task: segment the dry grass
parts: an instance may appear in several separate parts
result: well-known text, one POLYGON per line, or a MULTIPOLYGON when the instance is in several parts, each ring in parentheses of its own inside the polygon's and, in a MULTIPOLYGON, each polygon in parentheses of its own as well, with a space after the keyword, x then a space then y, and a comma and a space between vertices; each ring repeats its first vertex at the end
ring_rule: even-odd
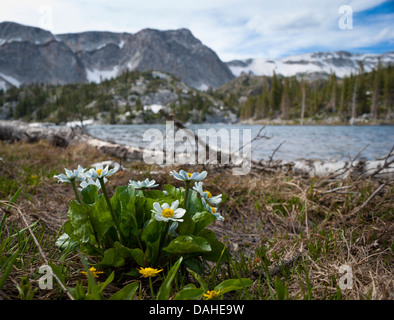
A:
MULTIPOLYGON (((289 299, 394 299, 393 261, 394 236, 393 212, 394 202, 393 194, 394 182, 351 178, 334 181, 282 173, 268 174, 254 171, 247 176, 232 176, 230 171, 206 168, 209 172, 205 184, 210 186, 213 194, 222 193, 224 201, 221 207, 221 213, 225 218, 224 222, 216 221, 211 227, 233 253, 245 276, 257 280, 251 290, 251 297, 255 299, 275 298, 275 286, 266 281, 264 266, 269 266, 270 280, 279 278, 285 283, 289 299), (342 274, 338 270, 343 265, 349 265, 353 272, 353 288, 340 291, 337 285, 342 274)), ((79 164, 86 167, 99 161, 109 160, 107 156, 94 149, 87 148, 83 145, 71 146, 65 149, 53 147, 44 142, 32 144, 17 143, 9 145, 0 142, 0 200, 8 200, 20 185, 24 183, 24 191, 17 204, 29 223, 40 220, 38 232, 46 239, 46 253, 54 262, 60 255, 53 243, 62 225, 67 219, 68 202, 74 197, 70 187, 56 183, 53 175, 63 172, 64 168, 74 168, 79 164)), ((122 163, 125 169, 117 173, 108 183, 110 194, 114 191, 115 186, 127 184, 130 179, 152 178, 162 185, 169 182, 178 185, 168 174, 172 168, 148 166, 142 164, 122 163)), ((39 259, 24 270, 13 270, 2 294, 17 299, 18 293, 15 288, 22 276, 34 276, 40 263, 39 259)), ((67 257, 66 264, 74 276, 69 280, 71 284, 80 279, 81 262, 77 256, 67 257)), ((7 221, 9 233, 12 225, 25 227, 15 210, 10 210, 7 221)), ((36 292, 38 299, 50 299, 56 297, 56 293, 36 292)), ((4 206, 0 206, 0 217, 4 212, 4 206)), ((36 253, 27 251, 25 258, 36 253)), ((113 292, 118 289, 112 285, 113 292)))

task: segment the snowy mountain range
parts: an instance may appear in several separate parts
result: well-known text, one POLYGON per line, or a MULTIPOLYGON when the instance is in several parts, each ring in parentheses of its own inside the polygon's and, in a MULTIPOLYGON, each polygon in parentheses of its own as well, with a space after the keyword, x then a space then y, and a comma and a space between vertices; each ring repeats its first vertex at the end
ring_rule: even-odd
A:
POLYGON ((247 74, 251 73, 258 76, 272 76, 273 73, 284 76, 302 76, 309 79, 320 78, 326 78, 333 73, 340 78, 353 74, 357 74, 360 70, 360 62, 364 72, 369 72, 377 68, 379 61, 384 66, 390 64, 394 64, 394 51, 381 54, 354 54, 344 51, 338 51, 336 52, 322 52, 310 53, 286 57, 273 60, 260 58, 243 60, 234 60, 226 63, 234 75, 238 76, 243 72, 247 74))

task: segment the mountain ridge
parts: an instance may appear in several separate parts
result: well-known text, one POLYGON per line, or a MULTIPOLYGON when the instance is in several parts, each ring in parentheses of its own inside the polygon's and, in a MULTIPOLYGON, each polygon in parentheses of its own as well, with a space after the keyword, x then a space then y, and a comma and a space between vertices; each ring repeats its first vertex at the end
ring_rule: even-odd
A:
POLYGON ((341 78, 360 72, 360 62, 363 68, 363 72, 369 72, 377 68, 379 61, 385 66, 389 64, 394 64, 394 50, 380 54, 374 53, 353 53, 346 51, 335 51, 333 52, 314 52, 294 55, 276 59, 254 58, 239 60, 234 60, 225 62, 236 77, 243 73, 250 73, 257 76, 272 76, 273 73, 283 76, 296 76, 303 77, 309 80, 313 80, 317 78, 321 78, 328 79, 330 75, 334 73, 337 77, 341 78))

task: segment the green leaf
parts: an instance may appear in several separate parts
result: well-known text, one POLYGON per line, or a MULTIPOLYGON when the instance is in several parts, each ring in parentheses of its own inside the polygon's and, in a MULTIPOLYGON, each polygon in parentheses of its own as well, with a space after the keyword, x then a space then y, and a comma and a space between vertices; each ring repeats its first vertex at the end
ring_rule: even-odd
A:
POLYGON ((183 222, 179 223, 179 225, 177 231, 179 235, 193 235, 193 234, 195 230, 195 224, 190 215, 186 214, 185 214, 182 219, 183 219, 183 222))
POLYGON ((187 288, 177 293, 177 294, 174 298, 174 300, 199 300, 203 294, 204 292, 204 290, 203 289, 193 288, 187 288))
POLYGON ((69 249, 67 250, 71 251, 78 247, 79 245, 80 244, 76 241, 70 238, 70 237, 67 233, 63 233, 56 241, 55 244, 59 249, 63 251, 64 250, 69 249))
POLYGON ((147 260, 150 262, 154 262, 159 253, 160 240, 162 231, 162 229, 159 221, 152 219, 146 226, 143 230, 141 237, 142 241, 145 242, 146 246, 146 251, 145 255, 147 260))
POLYGON ((121 209, 119 217, 120 225, 120 229, 122 233, 129 241, 128 246, 132 246, 136 244, 136 240, 132 238, 138 235, 138 227, 136 219, 135 204, 135 198, 130 198, 129 202, 123 201, 121 203, 121 209))
POLYGON ((198 237, 203 237, 208 242, 212 249, 211 251, 203 254, 202 255, 203 258, 210 261, 217 262, 220 260, 222 261, 226 261, 228 259, 229 255, 227 248, 225 248, 224 244, 219 241, 216 237, 215 233, 211 230, 205 229, 198 233, 198 237))
POLYGON ((211 251, 211 247, 206 239, 202 237, 192 236, 182 235, 184 236, 179 236, 170 242, 170 244, 162 250, 174 254, 196 253, 201 252, 207 252, 211 251))
POLYGON ((89 208, 84 204, 79 204, 74 200, 69 204, 68 217, 69 221, 72 228, 72 234, 77 238, 79 242, 84 243, 89 242, 91 234, 91 227, 88 214, 89 208))
POLYGON ((82 201, 86 204, 94 204, 98 199, 98 187, 95 185, 89 185, 81 191, 82 201))
POLYGON ((167 196, 169 195, 165 195, 162 191, 156 190, 145 190, 145 194, 147 198, 151 198, 156 200, 156 201, 161 199, 164 200, 169 199, 171 198, 167 196))
POLYGON ((119 252, 118 248, 111 248, 107 250, 104 253, 103 259, 99 262, 98 266, 118 267, 123 266, 125 263, 125 259, 119 253, 119 252))
POLYGON ((186 210, 190 217, 192 217, 198 212, 204 211, 204 206, 203 208, 202 202, 197 193, 197 192, 191 189, 190 189, 187 203, 187 207, 186 210))
POLYGON ((110 300, 132 300, 133 297, 139 286, 139 284, 138 282, 134 282, 129 284, 124 287, 119 291, 112 295, 109 299, 110 300))
POLYGON ((98 292, 101 294, 108 284, 109 284, 113 281, 115 273, 114 274, 114 270, 103 283, 101 283, 99 282, 97 286, 98 288, 98 292))
POLYGON ((201 211, 203 212, 196 212, 194 215, 192 219, 193 219, 195 226, 194 230, 194 234, 197 234, 206 227, 210 225, 212 222, 216 220, 216 217, 212 214, 206 211, 201 211))
POLYGON ((174 197, 180 201, 182 196, 183 190, 184 192, 183 188, 179 188, 179 190, 178 191, 176 187, 172 186, 174 185, 166 184, 168 185, 164 185, 165 192, 166 190, 168 194, 169 195, 174 197))
POLYGON ((231 291, 234 291, 247 288, 253 284, 253 280, 246 278, 241 278, 239 279, 229 279, 222 282, 218 285, 216 286, 214 290, 217 291, 221 290, 220 291, 221 295, 231 291))
POLYGON ((137 248, 133 248, 135 249, 128 249, 130 256, 140 267, 144 266, 144 253, 141 249, 137 248))
POLYGON ((171 287, 172 282, 176 274, 181 263, 182 263, 183 257, 180 257, 179 259, 173 266, 170 270, 166 278, 160 287, 157 296, 157 300, 168 300, 170 295, 171 287))
POLYGON ((104 237, 110 228, 114 226, 114 222, 111 215, 104 197, 101 193, 99 197, 95 204, 89 205, 84 205, 88 207, 88 213, 90 216, 91 222, 97 234, 100 242, 104 237))

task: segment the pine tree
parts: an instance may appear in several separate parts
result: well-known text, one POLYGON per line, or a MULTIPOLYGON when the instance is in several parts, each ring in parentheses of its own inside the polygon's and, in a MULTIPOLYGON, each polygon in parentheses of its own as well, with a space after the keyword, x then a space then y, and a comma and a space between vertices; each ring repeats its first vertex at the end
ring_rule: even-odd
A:
POLYGON ((269 112, 270 114, 274 114, 278 111, 280 107, 281 97, 282 96, 280 84, 276 76, 275 72, 274 72, 272 77, 271 84, 268 101, 269 108, 269 112))
POLYGON ((306 84, 304 80, 302 80, 301 85, 301 96, 302 94, 301 101, 301 120, 300 122, 302 126, 304 123, 304 117, 305 111, 306 105, 305 107, 306 99, 306 84))
POLYGON ((289 80, 287 79, 285 79, 284 86, 282 92, 282 96, 280 105, 281 109, 281 114, 283 119, 288 119, 290 110, 291 108, 291 102, 289 94, 289 80))

